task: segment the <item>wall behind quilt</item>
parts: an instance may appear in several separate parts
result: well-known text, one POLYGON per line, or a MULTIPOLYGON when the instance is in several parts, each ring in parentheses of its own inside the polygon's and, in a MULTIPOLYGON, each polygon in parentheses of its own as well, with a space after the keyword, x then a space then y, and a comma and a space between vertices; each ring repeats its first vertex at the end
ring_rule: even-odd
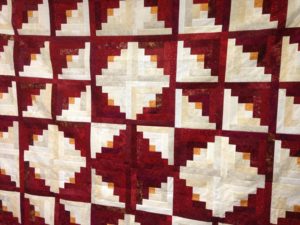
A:
POLYGON ((268 225, 273 224, 300 225, 300 0, 0 0, 0 224, 5 225, 71 225, 268 225))

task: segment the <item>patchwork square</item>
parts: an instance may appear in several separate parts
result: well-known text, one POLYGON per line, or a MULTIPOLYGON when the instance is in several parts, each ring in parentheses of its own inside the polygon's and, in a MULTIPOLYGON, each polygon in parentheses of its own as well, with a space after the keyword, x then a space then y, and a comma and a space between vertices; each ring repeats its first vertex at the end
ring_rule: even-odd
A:
POLYGON ((199 39, 201 40, 193 41, 188 40, 186 41, 178 41, 177 46, 177 61, 176 82, 218 82, 218 78, 220 71, 218 62, 220 61, 219 55, 220 53, 220 39, 199 39))
POLYGON ((106 36, 129 35, 163 35, 172 34, 171 20, 172 20, 170 11, 173 5, 172 1, 168 0, 164 1, 160 0, 152 2, 149 0, 147 5, 143 0, 139 0, 113 1, 104 2, 99 0, 96 0, 95 3, 97 10, 95 14, 101 16, 96 16, 96 27, 96 36, 106 36))
POLYGON ((61 124, 61 125, 42 123, 44 124, 37 124, 33 127, 29 125, 32 123, 29 121, 23 124, 22 129, 27 132, 26 143, 23 143, 24 147, 24 165, 25 173, 29 175, 26 180, 25 189, 29 191, 39 191, 45 193, 59 193, 63 196, 71 196, 75 200, 89 199, 89 189, 87 184, 90 182, 90 178, 87 176, 88 172, 87 165, 87 156, 89 153, 89 146, 85 141, 89 133, 83 133, 82 130, 89 130, 89 128, 83 125, 79 126, 74 130, 69 124, 61 124), (69 156, 72 160, 68 160, 69 156))
POLYGON ((221 10, 224 2, 222 1, 209 0, 205 1, 190 0, 184 1, 186 0, 180 0, 179 19, 179 33, 185 34, 188 33, 202 33, 217 32, 221 32, 223 28, 222 24, 223 14, 223 10, 221 10))
POLYGON ((267 200, 264 195, 265 191, 267 166, 266 165, 266 150, 268 146, 267 139, 262 136, 258 136, 249 138, 244 134, 227 134, 219 135, 212 131, 206 132, 177 129, 175 136, 178 140, 175 149, 175 164, 179 173, 175 181, 174 196, 175 214, 182 217, 191 218, 195 220, 211 221, 211 217, 225 218, 230 223, 242 221, 246 218, 236 215, 239 214, 248 215, 248 220, 259 221, 265 221, 264 217, 268 212, 262 208, 255 210, 256 204, 258 201, 262 204, 267 204, 267 200), (232 154, 232 156, 227 156, 224 154, 232 154), (230 195, 231 202, 229 201, 228 195, 230 195), (225 151, 223 153, 214 151, 225 151))
POLYGON ((91 43, 87 41, 88 42, 82 41, 72 41, 64 42, 56 41, 51 43, 54 45, 52 47, 53 51, 52 57, 53 67, 53 71, 57 76, 59 80, 91 80, 90 65, 90 55, 91 43))
POLYGON ((52 98, 52 88, 53 84, 49 83, 32 83, 24 82, 20 84, 20 92, 22 92, 21 98, 22 106, 22 115, 23 117, 51 119, 52 117, 52 106, 51 102, 52 98))
POLYGON ((17 56, 18 58, 17 65, 19 77, 23 77, 40 78, 49 79, 53 78, 53 72, 51 56, 50 52, 51 42, 47 41, 37 41, 30 38, 26 38, 25 40, 19 41, 17 48, 19 52, 22 48, 22 53, 17 56))
POLYGON ((1 79, 0 86, 0 115, 11 116, 18 116, 19 112, 18 111, 18 102, 17 89, 17 85, 15 81, 13 81, 5 79, 1 79))
POLYGON ((279 139, 275 141, 274 152, 274 161, 272 191, 271 214, 271 222, 275 224, 278 223, 287 217, 287 222, 293 223, 293 216, 289 217, 289 213, 294 215, 298 212, 299 200, 299 194, 297 190, 299 180, 297 175, 299 172, 299 141, 291 139, 279 139), (286 169, 282 168, 286 167, 286 169))
POLYGON ((300 224, 300 49, 300 4, 297 0, 0 0, 0 224, 11 225, 233 225, 295 225, 300 224))
POLYGON ((300 132, 299 127, 300 129, 300 122, 299 113, 298 113, 300 105, 299 98, 299 89, 296 88, 298 87, 291 87, 287 89, 285 88, 279 89, 278 94, 278 99, 277 120, 277 126, 276 130, 278 133, 293 134, 299 134, 300 132))
POLYGON ((173 43, 151 43, 145 42, 141 43, 135 42, 129 42, 127 43, 112 43, 105 46, 98 45, 94 46, 92 55, 95 55, 95 64, 93 70, 95 76, 97 99, 103 107, 95 107, 96 111, 96 117, 110 117, 125 118, 131 120, 155 120, 170 124, 173 120, 171 111, 174 106, 170 105, 168 99, 172 98, 173 93, 169 91, 173 76, 171 74, 171 61, 168 59, 173 43))
POLYGON ((37 1, 39 0, 32 0, 28 1, 22 0, 20 4, 17 5, 18 9, 18 13, 21 19, 21 20, 16 21, 16 26, 17 30, 20 35, 33 35, 50 36, 51 32, 50 21, 50 16, 49 1, 47 0, 37 1))
POLYGON ((222 107, 220 107, 220 101, 222 97, 218 92, 218 88, 214 87, 215 88, 191 89, 176 89, 176 108, 175 123, 175 127, 179 128, 202 129, 214 130, 220 127, 221 118, 221 114, 222 107))
POLYGON ((278 4, 276 4, 276 1, 270 0, 241 0, 243 1, 235 0, 231 0, 230 23, 229 30, 232 31, 251 30, 274 29, 278 28, 278 4))
POLYGON ((14 34, 14 30, 12 24, 12 13, 13 9, 12 4, 12 0, 5 0, 7 1, 1 2, 0 9, 0 16, 1 20, 0 25, 0 33, 3 34, 13 35, 14 34))
POLYGON ((223 115, 222 128, 224 130, 247 131, 248 132, 260 132, 267 133, 270 127, 268 126, 270 118, 268 115, 270 104, 270 91, 267 89, 242 89, 244 90, 236 89, 225 89, 224 92, 223 115))
POLYGON ((55 32, 56 36, 90 36, 90 23, 89 4, 89 0, 75 1, 70 1, 66 0, 64 1, 54 1, 54 8, 53 12, 55 13, 55 32))
POLYGON ((9 38, 5 37, 0 39, 0 57, 1 55, 0 64, 0 74, 6 76, 13 76, 15 75, 14 62, 14 44, 15 44, 14 40, 10 40, 9 38))

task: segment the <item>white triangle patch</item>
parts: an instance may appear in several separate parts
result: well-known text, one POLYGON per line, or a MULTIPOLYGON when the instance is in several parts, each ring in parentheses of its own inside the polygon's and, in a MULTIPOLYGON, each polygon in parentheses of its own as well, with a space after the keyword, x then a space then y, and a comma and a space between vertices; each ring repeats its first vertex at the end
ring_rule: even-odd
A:
POLYGON ((14 41, 10 40, 9 39, 7 45, 3 46, 4 49, 3 52, 0 52, 0 74, 3 75, 13 76, 15 75, 14 62, 14 58, 13 54, 14 48, 14 41))
POLYGON ((290 39, 288 36, 284 36, 282 40, 281 64, 280 69, 280 81, 283 82, 300 82, 300 57, 299 44, 297 43, 290 43, 290 39))
POLYGON ((45 89, 41 89, 39 95, 32 95, 32 105, 27 106, 27 110, 23 111, 23 116, 26 117, 45 118, 51 118, 51 102, 52 88, 52 84, 47 83, 45 89))
POLYGON ((31 56, 30 65, 24 65, 23 69, 24 70, 19 72, 20 76, 27 77, 50 78, 48 79, 53 78, 53 73, 51 60, 50 55, 50 45, 49 41, 45 41, 47 42, 44 42, 44 47, 40 48, 40 54, 31 54, 31 56))
POLYGON ((17 187, 21 186, 20 185, 19 174, 19 127, 18 122, 14 121, 13 126, 9 127, 7 132, 0 132, 0 164, 1 174, 7 175, 11 177, 11 181, 15 182, 17 187))
POLYGON ((55 198, 53 197, 48 197, 32 195, 25 193, 25 199, 26 197, 29 201, 30 205, 34 206, 34 210, 35 212, 34 216, 37 217, 44 218, 45 222, 45 224, 50 225, 54 225, 55 198))
POLYGON ((96 158, 96 154, 102 152, 102 148, 113 148, 114 146, 114 136, 119 136, 121 130, 126 130, 126 125, 116 124, 98 123, 92 123, 91 126, 91 156, 92 158, 96 158))
POLYGON ((277 127, 276 129, 277 133, 292 134, 300 134, 300 104, 294 104, 294 97, 292 96, 287 96, 286 89, 279 89, 278 103, 277 118, 277 127))
POLYGON ((231 6, 230 23, 229 30, 232 31, 255 30, 257 30, 277 28, 278 24, 278 21, 271 21, 271 17, 270 14, 263 14, 263 5, 262 7, 263 0, 231 0, 231 6))
POLYGON ((177 64, 176 81, 179 82, 215 82, 219 81, 217 76, 212 76, 211 71, 211 69, 208 69, 204 67, 205 61, 205 56, 204 54, 198 55, 191 55, 191 49, 187 47, 184 47, 184 42, 179 40, 177 50, 177 64))
POLYGON ((62 74, 59 74, 58 77, 59 79, 78 80, 90 80, 90 44, 91 43, 87 42, 84 49, 79 49, 78 55, 67 55, 66 58, 67 64, 67 68, 62 68, 62 74))
POLYGON ((144 199, 142 200, 142 204, 137 204, 136 206, 138 210, 140 210, 155 213, 170 215, 172 215, 173 211, 173 178, 168 176, 166 184, 165 182, 161 183, 161 187, 159 188, 150 187, 149 190, 149 195, 148 199, 144 199))
POLYGON ((114 207, 125 208, 125 203, 121 202, 120 201, 120 197, 114 194, 114 183, 109 183, 105 182, 102 180, 102 176, 96 174, 96 170, 92 169, 92 203, 101 205, 110 206, 114 207))
POLYGON ((293 212, 297 212, 300 205, 299 184, 300 186, 300 158, 290 156, 290 150, 288 149, 282 148, 282 142, 277 140, 275 141, 274 162, 273 176, 272 191, 271 214, 270 222, 273 224, 277 224, 279 218, 285 218, 287 211, 293 212))
POLYGON ((300 26, 300 12, 299 14, 300 8, 300 1, 290 0, 288 0, 288 8, 287 12, 286 27, 290 28, 297 27, 299 28, 300 26))
POLYGON ((60 199, 60 203, 64 205, 65 210, 69 212, 70 214, 70 222, 71 224, 86 225, 90 225, 90 223, 91 217, 90 219, 91 211, 91 204, 89 203, 79 202, 63 200, 64 199, 60 199))
POLYGON ((207 3, 194 4, 194 0, 180 0, 179 26, 179 33, 202 33, 217 32, 221 32, 222 30, 222 26, 220 25, 216 25, 215 18, 209 18, 208 12, 209 10, 209 4, 207 3))
POLYGON ((12 26, 12 0, 7 0, 7 4, 3 4, 0 13, 0 33, 3 34, 12 35, 14 34, 14 30, 12 26))
POLYGON ((88 36, 90 35, 90 31, 89 10, 89 5, 88 0, 84 0, 81 2, 77 2, 77 9, 73 10, 68 10, 66 11, 67 23, 63 24, 61 24, 61 30, 57 30, 56 33, 57 36, 88 36))
POLYGON ((265 126, 261 125, 261 119, 259 118, 254 118, 253 115, 253 104, 251 103, 239 103, 238 101, 238 97, 236 96, 232 96, 231 94, 231 90, 229 89, 225 89, 224 95, 223 118, 223 129, 226 130, 244 131, 251 132, 268 132, 268 126, 265 126))
POLYGON ((8 92, 6 93, 0 93, 0 115, 17 116, 18 116, 18 107, 17 98, 16 83, 17 82, 13 81, 11 87, 8 87, 8 92))
POLYGON ((149 151, 157 152, 161 152, 161 157, 168 160, 168 165, 174 165, 174 128, 166 127, 143 126, 142 126, 137 126, 137 131, 143 133, 143 138, 149 140, 149 151))
POLYGON ((243 52, 243 46, 237 45, 235 39, 229 39, 228 42, 227 52, 226 73, 225 81, 228 82, 271 82, 271 74, 265 74, 265 67, 258 67, 257 64, 258 52, 254 52, 250 53, 246 52, 243 52))
POLYGON ((80 97, 69 97, 69 102, 68 109, 63 109, 61 115, 57 116, 57 120, 64 121, 70 121, 87 122, 91 122, 91 86, 86 86, 86 91, 84 91, 80 93, 80 97))
POLYGON ((188 96, 184 96, 181 89, 176 89, 176 104, 175 123, 175 127, 181 128, 202 129, 216 129, 216 124, 214 123, 209 122, 209 117, 203 115, 202 104, 201 102, 196 103, 192 103, 188 101, 188 96))
POLYGON ((2 203, 2 211, 11 212, 14 218, 17 218, 19 223, 21 224, 21 212, 20 205, 21 207, 20 200, 20 194, 19 192, 15 192, 0 190, 0 199, 2 203))
POLYGON ((37 5, 38 9, 30 11, 32 10, 27 11, 27 15, 28 21, 27 23, 23 23, 21 29, 18 29, 19 34, 22 35, 36 35, 49 36, 50 34, 50 22, 49 7, 48 0, 42 0, 42 3, 37 5))

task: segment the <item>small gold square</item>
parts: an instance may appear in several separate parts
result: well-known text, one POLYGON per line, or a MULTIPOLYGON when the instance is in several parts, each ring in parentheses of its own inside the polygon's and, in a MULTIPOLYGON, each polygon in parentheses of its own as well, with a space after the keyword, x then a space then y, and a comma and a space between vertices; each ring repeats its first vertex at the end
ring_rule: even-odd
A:
POLYGON ((31 95, 31 99, 33 103, 34 102, 36 101, 36 95, 31 95))
POLYGON ((245 106, 245 110, 248 111, 253 111, 254 105, 253 103, 246 103, 245 106))
POLYGON ((108 8, 107 11, 107 15, 109 16, 113 16, 114 14, 114 9, 112 8, 108 8))
POLYGON ((27 14, 28 18, 33 17, 33 12, 34 11, 30 10, 26 12, 28 13, 27 14))
POLYGON ((263 0, 255 0, 254 7, 257 8, 262 8, 263 6, 263 0))
POLYGON ((36 211, 34 213, 35 218, 36 217, 40 217, 40 213, 36 211))
POLYGON ((149 194, 154 194, 156 191, 155 187, 149 187, 149 194))
POLYGON ((0 173, 3 175, 6 175, 6 173, 5 169, 0 169, 0 173))
POLYGON ((300 167, 300 157, 297 157, 297 163, 300 167))
POLYGON ((108 99, 108 106, 114 106, 114 100, 112 99, 108 99))
POLYGON ((75 177, 74 179, 73 177, 69 179, 69 183, 74 184, 75 184, 75 177))
POLYGON ((68 62, 72 62, 72 55, 66 55, 66 61, 68 62))
POLYGON ((205 55, 203 54, 199 54, 201 55, 197 55, 197 61, 200 62, 204 62, 205 58, 205 55))
POLYGON ((193 154, 196 155, 200 155, 201 153, 201 148, 193 148, 193 154))
POLYGON ((68 101, 70 105, 71 104, 74 104, 75 102, 75 98, 73 97, 69 97, 68 101))
POLYGON ((149 107, 154 108, 156 107, 156 101, 155 100, 151 100, 150 102, 149 100, 149 107))
POLYGON ((3 132, 0 132, 0 139, 3 138, 3 132))
POLYGON ((192 200, 195 201, 200 201, 200 195, 198 194, 193 194, 192 196, 192 200))
POLYGON ((36 54, 31 54, 31 61, 35 61, 37 58, 36 54))
POLYGON ((110 182, 108 184, 108 188, 110 189, 114 189, 114 183, 110 182))
POLYGON ((74 138, 70 138, 69 141, 70 144, 74 145, 75 143, 75 139, 74 138))
POLYGON ((300 205, 294 205, 293 210, 294 212, 298 212, 299 214, 300 210, 300 205))
POLYGON ((3 93, 0 93, 0 99, 4 98, 3 97, 3 93))
POLYGON ((158 7, 157 6, 153 6, 152 8, 151 6, 151 14, 157 14, 158 12, 158 7))
POLYGON ((113 145, 114 147, 113 141, 107 141, 107 147, 109 148, 113 148, 113 145))
POLYGON ((114 62, 114 57, 116 56, 108 56, 108 62, 114 62))
POLYGON ((2 206, 2 210, 5 212, 9 211, 8 210, 7 206, 2 206))
POLYGON ((251 52, 250 55, 250 60, 257 60, 258 58, 259 53, 257 52, 251 52))
POLYGON ((40 174, 36 173, 35 174, 35 179, 41 179, 41 178, 40 174))
POLYGON ((202 102, 196 102, 195 104, 195 108, 198 109, 202 109, 203 107, 203 106, 202 102))
POLYGON ((66 10, 66 16, 68 17, 72 17, 72 10, 66 10))
POLYGON ((248 206, 248 200, 241 200, 240 203, 241 206, 246 207, 248 206))
POLYGON ((70 223, 72 224, 76 224, 76 219, 75 218, 71 216, 70 219, 70 223))
POLYGON ((33 140, 36 141, 38 141, 38 135, 33 134, 35 135, 33 135, 33 140))
POLYGON ((155 152, 156 150, 156 149, 155 145, 150 145, 149 148, 150 153, 151 152, 155 152))
POLYGON ((200 4, 200 10, 203 11, 208 11, 209 7, 209 4, 207 3, 204 3, 200 4))
POLYGON ((151 55, 151 61, 153 62, 157 62, 157 55, 151 55))

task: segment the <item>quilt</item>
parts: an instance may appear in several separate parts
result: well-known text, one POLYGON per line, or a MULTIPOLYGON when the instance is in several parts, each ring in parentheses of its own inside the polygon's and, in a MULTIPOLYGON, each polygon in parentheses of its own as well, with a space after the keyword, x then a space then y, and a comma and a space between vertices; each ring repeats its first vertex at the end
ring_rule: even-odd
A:
POLYGON ((0 0, 0 225, 272 225, 300 225, 300 0, 0 0))

